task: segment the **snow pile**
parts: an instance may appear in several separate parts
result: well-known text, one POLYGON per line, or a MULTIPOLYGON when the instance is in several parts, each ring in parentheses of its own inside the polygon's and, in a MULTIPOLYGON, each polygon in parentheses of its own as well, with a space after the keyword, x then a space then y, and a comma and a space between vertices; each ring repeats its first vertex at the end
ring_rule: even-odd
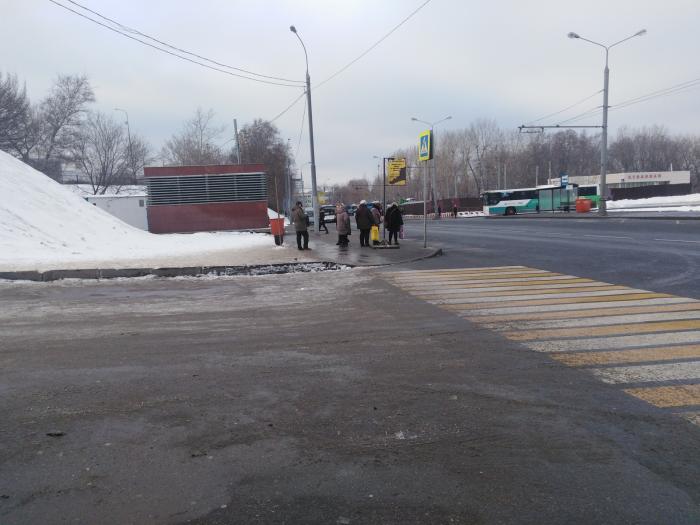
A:
POLYGON ((612 211, 700 211, 700 193, 686 195, 674 196, 654 197, 642 199, 630 199, 614 201, 609 201, 607 205, 608 209, 612 211))
POLYGON ((94 206, 61 185, 6 153, 0 151, 0 271, 64 269, 80 267, 89 268, 159 267, 215 264, 246 264, 251 251, 265 250, 263 257, 257 252, 257 259, 263 259, 275 249, 270 236, 262 234, 221 232, 213 233, 155 235, 132 227, 94 206))

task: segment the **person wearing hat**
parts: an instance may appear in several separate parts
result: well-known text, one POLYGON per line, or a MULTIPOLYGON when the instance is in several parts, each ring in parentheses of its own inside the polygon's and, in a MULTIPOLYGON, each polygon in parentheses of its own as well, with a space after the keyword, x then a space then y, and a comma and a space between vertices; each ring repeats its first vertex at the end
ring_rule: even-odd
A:
POLYGON ((366 200, 361 200, 358 208, 355 214, 357 228, 360 230, 360 241, 361 247, 369 246, 369 241, 371 228, 374 223, 374 218, 369 208, 368 208, 366 200))
POLYGON ((301 202, 297 201, 296 205, 292 211, 292 221, 295 227, 297 244, 299 250, 310 249, 308 248, 309 236, 307 229, 307 217, 301 202), (302 243, 302 238, 303 240, 303 246, 302 243))
POLYGON ((349 243, 348 237, 351 233, 351 226, 350 219, 344 204, 340 203, 336 207, 336 226, 338 234, 338 240, 337 245, 343 247, 347 247, 349 243))
POLYGON ((399 232, 403 223, 402 215, 397 203, 393 201, 391 205, 387 210, 385 216, 385 226, 389 233, 389 240, 388 244, 391 245, 393 236, 395 245, 399 246, 398 240, 399 232))

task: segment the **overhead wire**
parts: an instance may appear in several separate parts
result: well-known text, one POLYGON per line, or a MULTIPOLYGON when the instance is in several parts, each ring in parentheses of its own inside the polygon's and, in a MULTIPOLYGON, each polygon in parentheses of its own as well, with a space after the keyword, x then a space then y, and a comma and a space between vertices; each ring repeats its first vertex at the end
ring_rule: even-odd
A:
POLYGON ((268 80, 260 78, 255 78, 225 70, 215 66, 210 65, 200 61, 183 56, 177 53, 163 48, 140 39, 92 18, 69 7, 60 3, 56 0, 48 0, 48 1, 96 24, 137 42, 167 54, 188 62, 216 71, 235 77, 250 80, 255 82, 286 87, 293 87, 297 88, 302 87, 301 85, 278 82, 268 80))
POLYGON ((403 19, 387 33, 374 43, 367 49, 355 58, 315 86, 315 89, 317 89, 339 75, 365 56, 374 49, 414 16, 428 4, 433 0, 426 0, 413 11, 403 19))
POLYGON ((558 115, 567 111, 598 95, 603 92, 603 90, 599 90, 594 93, 586 97, 571 105, 566 107, 561 110, 554 112, 529 122, 526 124, 532 124, 551 117, 558 115))
POLYGON ((304 92, 292 101, 292 103, 290 104, 283 110, 268 122, 272 123, 274 122, 294 107, 299 100, 306 95, 306 91, 304 91, 304 92))
POLYGON ((294 82, 303 84, 304 80, 298 80, 266 75, 240 68, 216 61, 195 53, 173 45, 158 39, 131 27, 125 25, 96 11, 85 6, 73 0, 65 0, 72 4, 105 20, 132 34, 136 34, 172 49, 214 64, 219 66, 268 79, 289 82, 294 82))

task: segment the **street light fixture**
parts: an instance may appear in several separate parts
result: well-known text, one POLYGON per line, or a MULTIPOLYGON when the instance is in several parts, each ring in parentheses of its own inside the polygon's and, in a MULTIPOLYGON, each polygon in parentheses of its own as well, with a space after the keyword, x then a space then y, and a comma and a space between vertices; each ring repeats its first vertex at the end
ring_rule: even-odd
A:
POLYGON ((607 214, 607 207, 606 203, 607 193, 607 144, 608 118, 609 76, 608 58, 610 49, 622 43, 635 37, 646 35, 646 29, 643 29, 623 39, 608 46, 583 37, 574 32, 569 32, 567 36, 572 39, 579 39, 590 43, 605 49, 605 56, 603 108, 601 159, 600 194, 599 211, 599 215, 604 216, 607 214))
MULTIPOLYGON (((434 128, 439 124, 448 120, 452 120, 452 116, 448 116, 442 119, 431 123, 427 121, 419 119, 415 117, 411 117, 411 121, 419 122, 428 125, 430 129, 432 135, 431 139, 433 143, 432 146, 434 150, 436 142, 434 128)), ((437 213, 438 206, 437 203, 437 196, 435 191, 436 183, 436 177, 437 165, 436 158, 434 155, 433 159, 432 174, 431 181, 433 197, 434 213, 437 213)))
POLYGON ((132 143, 130 133, 130 127, 128 113, 126 110, 119 108, 112 108, 116 111, 124 112, 126 119, 126 123, 128 140, 129 162, 129 168, 131 172, 131 176, 132 180, 130 182, 135 185, 136 182, 136 177, 135 172, 133 168, 134 163, 133 160, 132 143))
POLYGON ((318 234, 319 208, 316 178, 316 169, 314 143, 313 128, 310 79, 308 61, 308 54, 304 44, 294 25, 290 25, 290 31, 294 33, 301 44, 305 54, 306 66, 306 88, 309 128, 310 157, 311 171, 312 195, 312 201, 315 230, 318 234))

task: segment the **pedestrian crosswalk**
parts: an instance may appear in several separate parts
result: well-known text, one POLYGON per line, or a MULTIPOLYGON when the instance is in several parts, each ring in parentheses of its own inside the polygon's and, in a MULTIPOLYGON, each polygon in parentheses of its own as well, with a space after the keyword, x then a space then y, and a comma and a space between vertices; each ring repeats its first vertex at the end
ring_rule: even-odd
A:
POLYGON ((588 370, 603 382, 619 386, 628 394, 662 409, 676 413, 700 426, 700 301, 522 266, 494 267, 393 272, 389 278, 394 284, 409 293, 522 344, 531 350, 545 353, 565 365, 588 370))

